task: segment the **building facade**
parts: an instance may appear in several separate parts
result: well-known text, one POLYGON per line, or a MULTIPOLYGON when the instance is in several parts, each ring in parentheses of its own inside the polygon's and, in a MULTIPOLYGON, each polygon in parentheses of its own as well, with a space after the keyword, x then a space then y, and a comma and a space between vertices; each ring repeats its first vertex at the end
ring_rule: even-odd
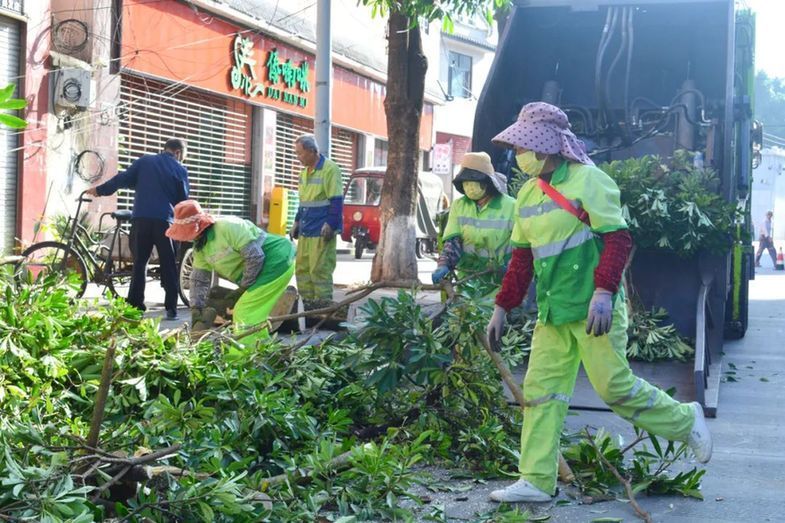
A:
MULTIPOLYGON (((16 198, 18 187, 17 175, 19 167, 21 133, 10 129, 0 128, 0 251, 12 249, 14 235, 16 231, 16 213, 17 205, 16 198)), ((20 0, 0 0, 0 89, 10 84, 19 85, 23 69, 21 58, 23 54, 24 5, 20 0)), ((19 97, 21 90, 17 87, 13 97, 19 97)))
POLYGON ((494 26, 488 24, 484 16, 472 17, 457 17, 452 31, 445 31, 440 21, 430 25, 423 39, 423 46, 429 61, 429 67, 426 79, 428 90, 441 94, 442 102, 434 108, 434 146, 431 163, 434 173, 441 177, 445 186, 445 191, 451 201, 456 195, 451 182, 458 169, 464 154, 471 149, 474 119, 478 99, 491 67, 498 37, 494 26))
MULTIPOLYGON (((314 101, 315 8, 312 2, 300 10, 298 2, 235 2, 148 0, 52 2, 20 4, 17 17, 0 16, 0 38, 15 38, 17 48, 0 47, 17 58, 15 65, 4 59, 0 80, 18 79, 19 91, 30 103, 25 115, 30 125, 24 133, 3 133, 0 157, 0 181, 12 208, 4 203, 3 250, 31 243, 47 231, 42 225, 58 214, 72 213, 76 196, 86 188, 110 177, 143 154, 159 152, 164 141, 173 136, 184 138, 189 145, 187 159, 193 196, 212 212, 243 216, 265 225, 273 186, 283 186, 294 194, 300 167, 294 155, 294 138, 313 129, 314 101), (8 26, 17 27, 16 33, 3 29, 8 26)), ((345 176, 358 167, 386 161, 386 123, 384 113, 386 51, 382 19, 361 27, 360 20, 370 20, 370 13, 334 3, 332 128, 331 155, 342 167, 345 176), (373 41, 370 51, 357 43, 373 41)), ((426 158, 432 147, 435 97, 428 95, 423 112, 419 149, 426 158)), ((94 213, 131 206, 131 192, 121 191, 113 198, 99 198, 91 205, 94 213)))
MULTIPOLYGON (((18 96, 29 100, 24 115, 30 126, 23 132, 0 129, 0 248, 4 253, 41 239, 53 217, 73 212, 76 196, 84 189, 113 175, 143 154, 159 152, 163 141, 170 136, 184 137, 189 144, 188 165, 194 195, 212 212, 241 215, 265 225, 273 186, 282 186, 294 193, 299 166, 292 147, 296 135, 313 131, 316 5, 312 0, 196 0, 185 2, 174 0, 0 0, 0 84, 16 83, 18 96)), ((384 104, 386 76, 386 21, 352 2, 332 2, 333 78, 331 156, 342 166, 345 176, 359 166, 385 165, 388 157, 384 104)), ((420 139, 421 166, 442 176, 447 195, 453 195, 451 180, 464 153, 470 148, 476 102, 492 62, 497 35, 484 19, 456 19, 453 32, 444 32, 440 20, 423 29, 423 46, 429 62, 420 139)), ((121 190, 115 197, 98 199, 90 205, 93 214, 130 206, 131 192, 121 190)))

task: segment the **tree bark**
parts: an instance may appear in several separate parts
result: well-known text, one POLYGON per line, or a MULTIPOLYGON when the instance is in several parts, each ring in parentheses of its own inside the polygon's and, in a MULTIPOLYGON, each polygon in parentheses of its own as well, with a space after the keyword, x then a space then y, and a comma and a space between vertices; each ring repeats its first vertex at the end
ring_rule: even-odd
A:
POLYGON ((388 130, 388 156, 386 176, 381 198, 381 233, 377 252, 374 257, 371 277, 372 281, 393 280, 415 281, 418 275, 415 251, 416 230, 414 214, 416 202, 420 123, 423 104, 427 60, 423 52, 419 27, 410 27, 409 17, 391 10, 388 22, 388 74, 386 96, 384 103, 388 130))

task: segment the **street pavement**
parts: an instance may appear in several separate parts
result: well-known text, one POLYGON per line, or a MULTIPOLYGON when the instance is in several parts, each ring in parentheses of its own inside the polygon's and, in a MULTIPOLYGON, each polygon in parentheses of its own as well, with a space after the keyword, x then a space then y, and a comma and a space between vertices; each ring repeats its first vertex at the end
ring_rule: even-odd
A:
MULTIPOLYGON (((365 251, 361 259, 356 259, 346 244, 339 250, 334 278, 334 283, 336 287, 334 298, 340 301, 348 288, 370 283, 371 268, 374 252, 365 251)), ((180 302, 178 306, 179 319, 172 321, 165 321, 164 298, 164 293, 159 281, 147 279, 145 296, 147 309, 145 316, 161 318, 161 328, 174 328, 190 320, 190 313, 187 307, 180 302)), ((431 284, 431 274, 436 267, 436 263, 433 259, 426 257, 418 261, 418 276, 422 283, 431 284)), ((99 298, 105 288, 90 284, 86 293, 86 298, 99 298)), ((424 293, 420 297, 427 303, 435 303, 439 299, 437 293, 424 293)), ((370 297, 392 296, 396 294, 398 290, 378 290, 370 297)), ((350 318, 357 308, 368 299, 364 299, 350 307, 350 318)), ((123 296, 127 296, 127 287, 121 286, 117 291, 123 296)), ((231 283, 222 280, 221 285, 231 287, 231 283)), ((295 285, 295 277, 290 284, 295 285)), ((318 341, 318 335, 313 341, 318 341)))

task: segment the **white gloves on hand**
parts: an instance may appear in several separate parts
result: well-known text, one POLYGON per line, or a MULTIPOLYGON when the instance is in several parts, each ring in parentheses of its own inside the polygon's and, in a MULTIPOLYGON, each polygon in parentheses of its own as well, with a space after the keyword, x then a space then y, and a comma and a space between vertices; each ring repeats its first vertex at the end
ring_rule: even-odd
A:
POLYGON ((495 306, 493 314, 488 324, 486 333, 491 347, 494 351, 498 351, 501 337, 503 333, 506 321, 506 313, 505 309, 497 305, 495 306))

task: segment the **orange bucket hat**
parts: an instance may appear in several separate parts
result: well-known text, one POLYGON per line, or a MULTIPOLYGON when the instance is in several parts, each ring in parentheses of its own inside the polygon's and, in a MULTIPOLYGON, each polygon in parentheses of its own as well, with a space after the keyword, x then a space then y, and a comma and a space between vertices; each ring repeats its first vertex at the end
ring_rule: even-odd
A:
POLYGON ((166 230, 165 235, 173 240, 190 242, 195 240, 206 228, 215 223, 215 219, 209 214, 203 211, 199 203, 195 200, 186 200, 177 204, 174 209, 174 223, 166 230))

